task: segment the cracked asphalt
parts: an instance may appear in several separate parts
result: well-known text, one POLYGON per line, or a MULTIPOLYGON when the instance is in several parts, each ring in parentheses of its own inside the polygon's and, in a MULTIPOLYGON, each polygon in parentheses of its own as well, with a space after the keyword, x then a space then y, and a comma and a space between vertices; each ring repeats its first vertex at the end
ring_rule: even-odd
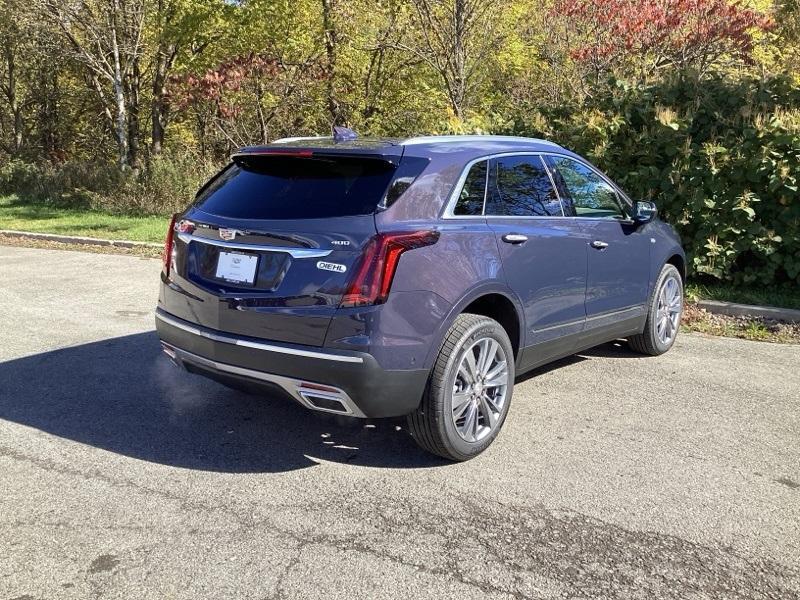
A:
POLYGON ((359 422, 315 415, 283 399, 248 396, 176 370, 161 356, 152 325, 160 262, 153 259, 0 246, 0 599, 89 598, 447 598, 800 599, 800 348, 683 334, 672 352, 660 358, 637 357, 622 344, 609 344, 538 371, 518 383, 506 428, 490 451, 467 464, 446 464, 417 450, 400 421, 359 422))

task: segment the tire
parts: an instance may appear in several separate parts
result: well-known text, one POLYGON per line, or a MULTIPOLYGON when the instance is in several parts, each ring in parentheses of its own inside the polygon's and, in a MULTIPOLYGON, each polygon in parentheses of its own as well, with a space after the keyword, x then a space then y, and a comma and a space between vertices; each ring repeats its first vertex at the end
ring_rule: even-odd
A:
POLYGON ((506 332, 498 322, 487 317, 471 314, 460 314, 446 335, 441 347, 420 405, 407 419, 410 432, 417 444, 429 452, 453 461, 469 460, 484 451, 496 438, 504 423, 510 406, 515 373, 513 348, 506 332), (483 386, 487 383, 505 381, 505 385, 483 386), (490 356, 488 365, 484 363, 482 356, 490 356), (454 402, 460 411, 454 415, 454 402))
POLYGON ((665 264, 661 271, 648 306, 648 312, 643 333, 628 338, 629 345, 633 350, 646 355, 657 356, 665 353, 674 345, 680 326, 680 320, 683 308, 683 281, 677 268, 671 264, 665 264), (674 302, 670 302, 674 292, 674 302), (677 323, 673 318, 676 313, 677 323))

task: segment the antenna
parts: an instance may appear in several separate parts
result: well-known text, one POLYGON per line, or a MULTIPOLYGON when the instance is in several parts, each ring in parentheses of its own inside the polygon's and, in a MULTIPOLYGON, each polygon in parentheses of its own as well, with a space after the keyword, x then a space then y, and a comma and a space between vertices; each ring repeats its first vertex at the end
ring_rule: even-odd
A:
POLYGON ((354 131, 346 127, 338 126, 333 126, 333 138, 335 142, 341 142, 350 141, 354 140, 358 138, 358 134, 354 131))

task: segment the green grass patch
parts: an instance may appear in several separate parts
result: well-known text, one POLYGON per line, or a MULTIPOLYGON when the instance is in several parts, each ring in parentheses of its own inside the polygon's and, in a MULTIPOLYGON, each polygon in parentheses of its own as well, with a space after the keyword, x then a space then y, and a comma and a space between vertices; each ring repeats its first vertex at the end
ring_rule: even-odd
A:
POLYGON ((783 287, 776 286, 750 287, 736 287, 722 283, 699 283, 690 281, 686 288, 686 294, 689 301, 706 300, 711 300, 794 309, 800 309, 800 288, 787 286, 783 287))
POLYGON ((166 216, 147 216, 141 217, 115 214, 83 209, 65 208, 48 205, 27 203, 12 195, 0 197, 0 229, 82 236, 103 239, 125 240, 149 242, 162 242, 168 225, 166 216))

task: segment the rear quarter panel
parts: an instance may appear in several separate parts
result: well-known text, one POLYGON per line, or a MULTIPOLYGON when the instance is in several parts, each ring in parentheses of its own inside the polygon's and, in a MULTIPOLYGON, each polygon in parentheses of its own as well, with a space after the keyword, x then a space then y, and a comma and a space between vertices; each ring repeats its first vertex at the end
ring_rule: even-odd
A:
POLYGON ((444 337, 455 319, 471 301, 486 293, 503 293, 519 308, 520 302, 506 284, 496 241, 484 219, 440 219, 441 214, 466 165, 475 157, 475 150, 464 151, 453 145, 446 144, 424 153, 431 158, 430 164, 409 189, 394 205, 376 215, 376 226, 379 231, 395 231, 438 230, 441 236, 436 244, 404 253, 399 263, 392 286, 390 301, 385 307, 381 332, 390 343, 401 349, 404 332, 413 332, 419 342, 414 352, 415 364, 431 368, 444 337), (433 294, 434 298, 423 299, 425 294, 433 294), (400 314, 407 324, 401 325, 400 314), (388 315, 395 312, 397 317, 388 315))

